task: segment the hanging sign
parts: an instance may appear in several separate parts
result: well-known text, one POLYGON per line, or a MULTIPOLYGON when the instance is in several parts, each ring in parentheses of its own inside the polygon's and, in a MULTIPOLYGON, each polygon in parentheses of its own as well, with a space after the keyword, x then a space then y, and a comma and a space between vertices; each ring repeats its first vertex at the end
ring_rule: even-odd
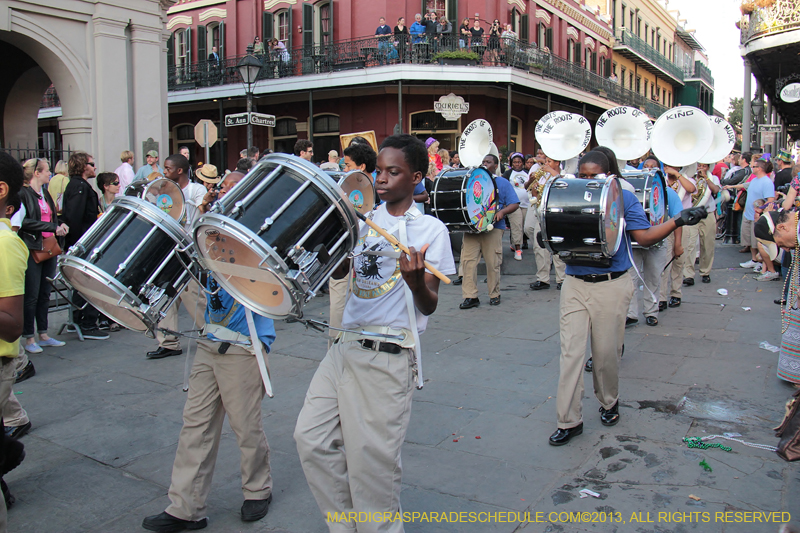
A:
POLYGON ((469 113, 469 103, 465 102, 463 98, 452 93, 445 96, 441 96, 438 101, 434 102, 434 108, 435 112, 441 114, 447 121, 454 121, 458 120, 460 116, 469 113))

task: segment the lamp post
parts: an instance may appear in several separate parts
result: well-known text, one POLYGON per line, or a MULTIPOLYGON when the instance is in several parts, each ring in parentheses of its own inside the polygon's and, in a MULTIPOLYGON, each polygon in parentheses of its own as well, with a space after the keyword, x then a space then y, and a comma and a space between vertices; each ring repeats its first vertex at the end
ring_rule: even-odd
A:
POLYGON ((750 106, 752 114, 752 126, 754 131, 756 135, 756 145, 760 150, 760 142, 758 130, 758 126, 762 121, 762 114, 764 106, 763 103, 759 97, 760 95, 757 93, 756 97, 751 101, 750 106))
POLYGON ((237 67, 246 90, 248 119, 247 128, 247 149, 251 148, 253 144, 252 124, 250 122, 249 118, 252 111, 252 96, 253 98, 252 85, 255 83, 262 68, 262 64, 260 60, 252 54, 252 47, 248 47, 248 54, 238 62, 237 67))

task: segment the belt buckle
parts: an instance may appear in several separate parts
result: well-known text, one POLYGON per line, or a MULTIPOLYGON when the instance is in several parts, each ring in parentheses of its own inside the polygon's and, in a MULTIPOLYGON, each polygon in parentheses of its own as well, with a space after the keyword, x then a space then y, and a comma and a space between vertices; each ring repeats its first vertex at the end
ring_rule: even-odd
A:
POLYGON ((379 345, 377 342, 371 339, 361 339, 360 343, 362 347, 362 348, 370 350, 377 350, 379 345))

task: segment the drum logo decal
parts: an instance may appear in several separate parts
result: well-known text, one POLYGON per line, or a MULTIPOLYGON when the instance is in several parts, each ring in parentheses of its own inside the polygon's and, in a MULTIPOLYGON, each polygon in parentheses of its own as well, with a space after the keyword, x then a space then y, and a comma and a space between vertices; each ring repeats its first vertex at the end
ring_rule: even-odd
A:
POLYGON ((476 180, 473 184, 472 190, 473 200, 476 204, 481 204, 483 197, 482 185, 481 185, 480 181, 476 180))
POLYGON ((166 213, 169 213, 173 206, 173 201, 171 197, 167 194, 160 194, 156 199, 155 205, 160 209, 166 213))
POLYGON ((590 202, 592 198, 592 193, 589 191, 585 191, 584 195, 584 199, 585 201, 590 202))
POLYGON ((401 278, 399 263, 399 258, 389 256, 400 250, 387 242, 374 230, 370 229, 366 235, 360 238, 355 249, 354 267, 355 275, 352 284, 353 293, 360 298, 372 299, 382 296, 391 290, 401 278))
POLYGON ((616 231, 619 218, 617 201, 613 201, 611 205, 609 221, 612 231, 616 231))
POLYGON ((349 195, 349 199, 351 203, 355 209, 360 209, 364 204, 364 197, 363 193, 359 190, 353 190, 349 195))
POLYGON ((205 231, 205 234, 208 236, 214 236, 219 235, 219 231, 215 229, 209 229, 205 231))
POLYGON ((662 202, 662 197, 663 193, 661 187, 657 185, 653 185, 651 193, 651 203, 649 211, 651 225, 659 224, 664 215, 664 206, 662 202))

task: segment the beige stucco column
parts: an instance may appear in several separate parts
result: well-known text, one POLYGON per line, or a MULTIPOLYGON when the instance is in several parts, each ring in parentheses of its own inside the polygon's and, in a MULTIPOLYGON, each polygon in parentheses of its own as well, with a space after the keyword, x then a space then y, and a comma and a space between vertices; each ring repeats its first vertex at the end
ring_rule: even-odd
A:
POLYGON ((163 24, 156 24, 148 26, 133 24, 131 28, 131 70, 133 74, 132 85, 133 91, 132 96, 134 141, 135 167, 145 163, 141 144, 150 137, 158 143, 160 160, 162 164, 169 152, 167 132, 168 126, 166 69, 166 45, 163 38, 164 28, 163 24))

